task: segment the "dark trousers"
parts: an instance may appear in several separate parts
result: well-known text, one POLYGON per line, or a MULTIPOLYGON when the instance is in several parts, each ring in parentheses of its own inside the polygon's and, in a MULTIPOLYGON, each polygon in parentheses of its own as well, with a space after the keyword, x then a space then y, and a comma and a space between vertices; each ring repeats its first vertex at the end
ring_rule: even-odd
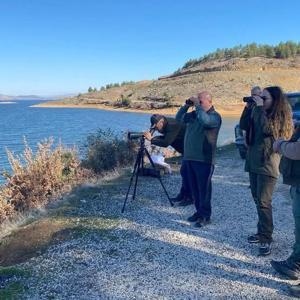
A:
POLYGON ((293 214, 295 223, 295 243, 293 248, 293 252, 290 257, 293 261, 299 265, 300 265, 300 186, 292 186, 290 191, 291 195, 292 201, 293 214))
POLYGON ((190 192, 191 190, 192 197, 195 203, 196 211, 198 217, 209 218, 211 217, 211 205, 212 187, 211 180, 213 173, 214 169, 214 165, 207 163, 196 161, 186 160, 186 169, 188 176, 189 186, 190 192))
POLYGON ((192 198, 192 197, 189 186, 188 174, 187 165, 187 161, 183 160, 182 161, 180 171, 180 172, 182 179, 182 183, 180 191, 180 197, 183 198, 192 198))
POLYGON ((249 172, 249 174, 251 191, 254 201, 256 205, 258 216, 257 233, 261 242, 263 243, 265 242, 270 243, 272 240, 273 227, 272 206, 272 196, 277 179, 273 177, 258 174, 249 172))

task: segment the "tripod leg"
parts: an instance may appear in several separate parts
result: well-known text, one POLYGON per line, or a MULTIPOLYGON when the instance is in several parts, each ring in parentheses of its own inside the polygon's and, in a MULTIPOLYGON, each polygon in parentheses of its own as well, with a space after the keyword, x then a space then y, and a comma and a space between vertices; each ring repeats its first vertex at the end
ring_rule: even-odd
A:
MULTIPOLYGON (((162 187, 169 201, 171 206, 173 206, 174 205, 170 198, 166 189, 161 179, 160 173, 158 176, 158 180, 159 180, 162 187)), ((157 170, 156 169, 155 165, 147 149, 145 147, 145 152, 153 168, 153 169, 157 170)))
POLYGON ((141 159, 139 159, 137 169, 135 177, 136 176, 135 180, 134 189, 134 190, 132 198, 132 200, 134 200, 136 195, 137 186, 139 174, 140 171, 141 159))
POLYGON ((126 204, 128 199, 128 197, 132 184, 133 179, 136 174, 138 165, 140 164, 140 157, 141 153, 139 152, 137 156, 137 158, 135 162, 134 168, 131 176, 130 181, 126 195, 123 205, 123 207, 121 212, 124 213, 126 204))

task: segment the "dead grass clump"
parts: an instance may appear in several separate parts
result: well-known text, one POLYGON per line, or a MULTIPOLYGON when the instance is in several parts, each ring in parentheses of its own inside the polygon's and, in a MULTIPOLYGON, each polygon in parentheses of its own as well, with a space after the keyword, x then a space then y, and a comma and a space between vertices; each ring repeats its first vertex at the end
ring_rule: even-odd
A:
POLYGON ((60 144, 53 148, 53 139, 51 138, 38 144, 38 148, 35 154, 25 141, 25 149, 22 155, 14 155, 11 151, 7 150, 8 157, 12 172, 3 174, 6 179, 6 183, 0 187, 0 224, 9 219, 16 213, 20 213, 33 208, 38 208, 43 206, 53 199, 58 197, 69 190, 76 184, 81 182, 90 175, 91 171, 85 170, 80 166, 80 162, 76 150, 67 148, 60 144))

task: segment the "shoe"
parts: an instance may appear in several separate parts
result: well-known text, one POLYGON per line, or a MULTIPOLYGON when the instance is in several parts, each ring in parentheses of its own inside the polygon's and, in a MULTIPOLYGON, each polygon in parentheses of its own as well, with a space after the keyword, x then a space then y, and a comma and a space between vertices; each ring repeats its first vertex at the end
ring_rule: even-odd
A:
POLYGON ((196 222, 197 221, 199 217, 197 213, 195 213, 187 219, 187 221, 192 222, 196 222))
MULTIPOLYGON (((291 260, 287 259, 288 260, 280 261, 276 261, 272 260, 271 263, 272 266, 279 274, 287 276, 289 279, 294 280, 298 280, 300 276, 300 267, 295 263, 291 260)), ((299 289, 299 293, 300 291, 300 287, 298 287, 299 289)))
POLYGON ((210 218, 205 218, 201 217, 200 219, 199 217, 194 226, 198 228, 199 228, 211 223, 210 218))
POLYGON ((173 202, 173 203, 182 201, 183 199, 184 201, 184 196, 183 195, 179 193, 176 197, 172 198, 169 199, 173 202))
POLYGON ((252 235, 248 236, 247 241, 248 239, 248 243, 259 243, 260 239, 259 241, 259 235, 257 234, 252 235))
POLYGON ((260 243, 259 250, 259 256, 266 256, 270 254, 271 254, 271 243, 260 243))
POLYGON ((178 206, 183 206, 181 207, 187 206, 193 204, 193 200, 190 198, 184 198, 183 200, 179 202, 178 206))
POLYGON ((289 291, 292 296, 300 298, 300 284, 296 285, 293 285, 289 286, 289 291))

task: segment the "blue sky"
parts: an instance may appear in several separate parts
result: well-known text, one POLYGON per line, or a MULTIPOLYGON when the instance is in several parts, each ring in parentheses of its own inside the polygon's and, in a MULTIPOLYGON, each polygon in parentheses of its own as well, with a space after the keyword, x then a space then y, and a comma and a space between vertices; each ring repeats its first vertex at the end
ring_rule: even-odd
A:
POLYGON ((179 68, 189 59, 198 57, 217 48, 230 47, 251 42, 275 44, 289 40, 300 41, 300 1, 293 0, 279 1, 259 0, 246 1, 155 0, 4 0, 0 0, 0 94, 35 94, 46 95, 85 92, 89 86, 99 87, 107 83, 131 80, 153 79, 172 72, 179 68))

